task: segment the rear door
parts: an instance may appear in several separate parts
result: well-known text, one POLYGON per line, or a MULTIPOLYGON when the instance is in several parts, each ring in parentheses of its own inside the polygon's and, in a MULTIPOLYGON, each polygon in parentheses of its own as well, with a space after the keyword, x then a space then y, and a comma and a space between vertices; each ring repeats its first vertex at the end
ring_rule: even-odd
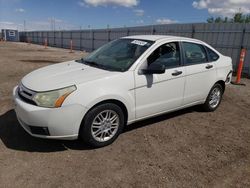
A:
POLYGON ((209 57, 208 56, 206 48, 204 45, 198 43, 188 42, 182 42, 182 46, 184 59, 184 64, 186 68, 186 80, 183 105, 186 105, 205 100, 211 88, 215 82, 216 78, 216 69, 215 62, 217 61, 211 61, 209 57))

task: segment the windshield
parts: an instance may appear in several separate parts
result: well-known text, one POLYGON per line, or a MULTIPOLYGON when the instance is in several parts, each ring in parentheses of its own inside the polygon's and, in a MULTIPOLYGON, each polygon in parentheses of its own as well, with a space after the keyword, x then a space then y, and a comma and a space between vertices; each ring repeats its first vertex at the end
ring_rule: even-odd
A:
POLYGON ((153 44, 153 41, 140 40, 132 39, 120 39, 113 41, 101 47, 95 51, 90 54, 80 62, 100 68, 113 71, 123 71, 121 72, 128 70, 131 65, 153 44))

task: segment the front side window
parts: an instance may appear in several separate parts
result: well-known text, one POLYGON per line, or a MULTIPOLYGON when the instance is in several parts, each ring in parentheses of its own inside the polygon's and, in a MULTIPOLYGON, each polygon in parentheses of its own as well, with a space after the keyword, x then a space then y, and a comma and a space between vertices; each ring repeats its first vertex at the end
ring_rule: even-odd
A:
POLYGON ((179 43, 177 42, 172 42, 163 45, 158 48, 148 57, 147 62, 148 60, 148 65, 152 64, 152 63, 164 65, 167 68, 175 67, 180 65, 181 61, 180 60, 180 52, 179 43))
POLYGON ((91 66, 93 66, 104 69, 114 71, 123 71, 121 72, 128 70, 131 65, 154 43, 155 42, 151 41, 132 39, 119 39, 114 41, 113 41, 105 45, 93 52, 85 58, 82 62, 91 66))
POLYGON ((186 61, 185 63, 188 65, 193 64, 197 64, 204 63, 208 61, 207 56, 205 49, 202 45, 194 43, 184 42, 183 41, 183 45, 184 53, 186 61))

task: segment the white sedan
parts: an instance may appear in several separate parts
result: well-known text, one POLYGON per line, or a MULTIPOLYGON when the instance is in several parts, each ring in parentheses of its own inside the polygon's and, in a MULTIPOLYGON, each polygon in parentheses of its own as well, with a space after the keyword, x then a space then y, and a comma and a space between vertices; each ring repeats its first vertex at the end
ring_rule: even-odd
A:
POLYGON ((205 111, 214 111, 220 104, 225 87, 231 81, 232 61, 230 57, 226 57, 204 42, 194 39, 170 36, 144 35, 125 37, 111 42, 103 46, 82 59, 52 65, 31 72, 22 79, 19 85, 14 88, 13 93, 17 118, 24 129, 33 136, 44 138, 59 139, 73 139, 82 138, 84 142, 94 147, 101 147, 112 143, 118 136, 126 125, 150 117, 196 105, 202 105, 205 111))

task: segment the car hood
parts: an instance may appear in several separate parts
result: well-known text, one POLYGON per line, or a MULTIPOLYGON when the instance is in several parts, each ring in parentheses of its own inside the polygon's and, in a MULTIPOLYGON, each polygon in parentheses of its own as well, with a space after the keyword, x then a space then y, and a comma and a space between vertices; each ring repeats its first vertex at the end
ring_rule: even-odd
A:
POLYGON ((120 73, 118 72, 109 71, 93 67, 74 61, 68 61, 70 62, 66 62, 48 66, 43 68, 38 69, 30 73, 24 77, 21 81, 23 85, 29 89, 36 91, 47 91, 61 88, 73 85, 81 84, 82 83, 95 80, 97 79, 101 79, 109 77, 120 73))

